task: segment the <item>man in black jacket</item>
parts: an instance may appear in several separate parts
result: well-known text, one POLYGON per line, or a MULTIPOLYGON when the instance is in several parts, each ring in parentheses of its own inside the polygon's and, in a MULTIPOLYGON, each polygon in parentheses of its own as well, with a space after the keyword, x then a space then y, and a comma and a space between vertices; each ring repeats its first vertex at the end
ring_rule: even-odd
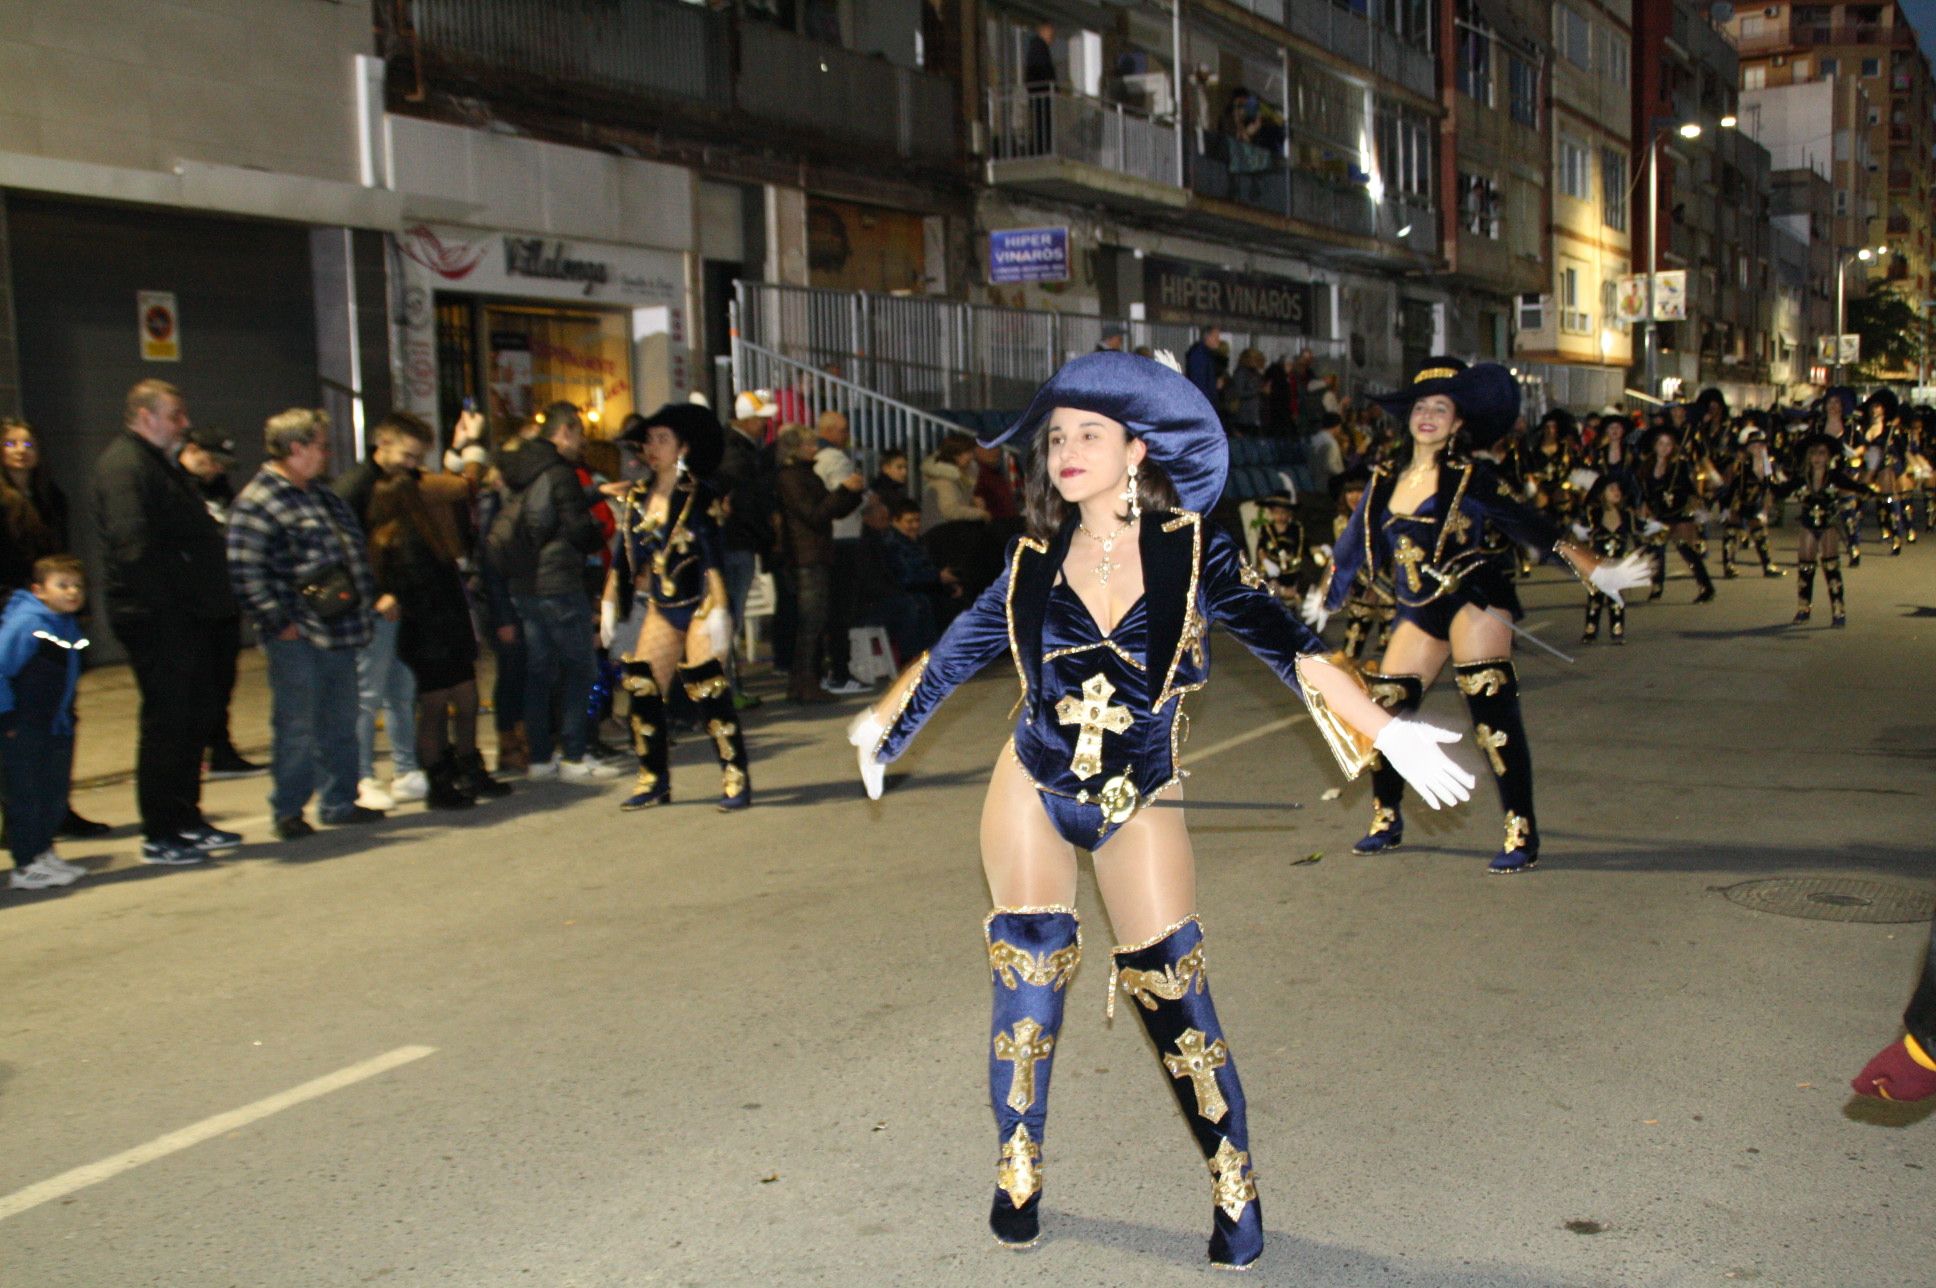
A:
POLYGON ((149 863, 182 864, 200 862, 208 852, 240 844, 239 835, 212 827, 200 810, 201 757, 222 711, 221 653, 232 648, 239 611, 230 590, 223 537, 191 479, 179 467, 174 456, 190 425, 181 391, 161 380, 144 380, 131 387, 125 403, 125 431, 98 457, 91 484, 91 507, 103 557, 102 597, 109 625, 127 651, 141 698, 135 783, 144 836, 142 859, 149 863))
POLYGON ((575 467, 584 447, 583 422, 575 405, 560 401, 543 410, 540 434, 499 457, 499 469, 509 492, 523 556, 502 567, 524 629, 527 652, 526 721, 530 761, 528 777, 576 780, 616 777, 619 768, 589 757, 588 699, 596 676, 593 614, 585 583, 585 559, 604 543, 575 467), (555 700, 563 712, 555 745, 552 722, 555 700))
MULTIPOLYGON (((744 630, 746 602, 759 560, 764 559, 771 573, 777 508, 771 466, 762 464, 761 442, 770 416, 754 407, 753 413, 730 421, 721 463, 710 480, 725 502, 726 515, 720 525, 725 554, 724 580, 736 633, 744 630)), ((739 682, 737 656, 731 665, 736 703, 742 707, 757 705, 759 699, 746 696, 739 682)))

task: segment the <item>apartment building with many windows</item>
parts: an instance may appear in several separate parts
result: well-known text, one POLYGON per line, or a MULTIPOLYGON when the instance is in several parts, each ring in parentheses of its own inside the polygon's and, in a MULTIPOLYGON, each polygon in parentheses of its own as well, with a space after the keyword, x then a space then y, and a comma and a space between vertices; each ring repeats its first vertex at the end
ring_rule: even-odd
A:
POLYGON ((1615 313, 1616 280, 1630 272, 1635 177, 1631 163, 1630 126, 1634 63, 1631 0, 1557 0, 1548 7, 1551 53, 1547 78, 1549 185, 1545 230, 1549 248, 1542 288, 1518 295, 1516 356, 1546 380, 1551 400, 1570 406, 1598 406, 1620 396, 1633 355, 1633 337, 1615 313))

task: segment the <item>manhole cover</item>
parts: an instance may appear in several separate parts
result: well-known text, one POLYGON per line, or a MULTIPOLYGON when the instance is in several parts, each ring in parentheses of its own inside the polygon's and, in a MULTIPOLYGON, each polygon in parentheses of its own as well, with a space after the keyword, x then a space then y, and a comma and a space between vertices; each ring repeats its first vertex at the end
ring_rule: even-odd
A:
POLYGON ((1783 916, 1832 921, 1874 923, 1904 923, 1930 920, 1936 913, 1936 895, 1923 888, 1855 878, 1824 877, 1771 879, 1743 882, 1721 890, 1729 901, 1756 911, 1783 916))

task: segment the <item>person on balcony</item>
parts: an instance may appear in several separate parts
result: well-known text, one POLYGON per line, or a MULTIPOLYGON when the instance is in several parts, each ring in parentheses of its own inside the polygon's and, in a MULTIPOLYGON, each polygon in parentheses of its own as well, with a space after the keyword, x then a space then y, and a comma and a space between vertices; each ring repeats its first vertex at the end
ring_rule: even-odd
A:
POLYGON ((1038 23, 1029 37, 1024 55, 1023 82, 1029 96, 1031 130, 1028 156, 1049 155, 1053 153, 1053 98, 1056 87, 1057 72, 1051 47, 1057 33, 1053 23, 1043 21, 1038 23))

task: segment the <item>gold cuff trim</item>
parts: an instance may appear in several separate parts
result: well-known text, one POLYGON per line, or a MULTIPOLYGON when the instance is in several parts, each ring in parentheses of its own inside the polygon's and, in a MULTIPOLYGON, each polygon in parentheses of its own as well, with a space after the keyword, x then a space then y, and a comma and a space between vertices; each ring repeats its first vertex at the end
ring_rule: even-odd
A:
POLYGON ((1467 696, 1497 696, 1513 678, 1509 666, 1485 665, 1479 671, 1468 673, 1464 667, 1476 664, 1462 664, 1455 672, 1455 681, 1461 693, 1467 696))
MULTIPOLYGON (((1374 754, 1373 739, 1355 728, 1336 713, 1322 694, 1305 677, 1303 667, 1313 655, 1298 655, 1294 663, 1294 671, 1299 681, 1299 690, 1312 719, 1348 781, 1354 781, 1370 763, 1374 754)), ((1364 676, 1341 653, 1319 659, 1332 665, 1368 695, 1368 688, 1364 676)))
POLYGON ((877 761, 881 750, 910 703, 925 674, 931 654, 925 650, 910 666, 913 678, 905 685, 899 702, 892 717, 884 723, 882 732, 871 754, 877 761))
POLYGON ((1929 1055, 1913 1035, 1905 1034, 1903 1041, 1905 1049, 1913 1061, 1925 1069, 1936 1072, 1936 1060, 1929 1055))
POLYGON ((1470 667, 1494 665, 1509 665, 1514 661, 1511 654, 1496 657, 1464 660, 1455 663, 1455 667, 1470 667))
MULTIPOLYGON (((1111 951, 1111 967, 1106 998, 1105 1020, 1113 1020, 1115 996, 1122 970, 1118 959, 1119 955, 1145 950, 1163 941, 1194 921, 1201 931, 1200 914, 1192 913, 1148 939, 1136 944, 1115 946, 1111 951)), ((1193 954, 1197 957, 1198 969, 1202 970, 1201 944, 1193 954)))

